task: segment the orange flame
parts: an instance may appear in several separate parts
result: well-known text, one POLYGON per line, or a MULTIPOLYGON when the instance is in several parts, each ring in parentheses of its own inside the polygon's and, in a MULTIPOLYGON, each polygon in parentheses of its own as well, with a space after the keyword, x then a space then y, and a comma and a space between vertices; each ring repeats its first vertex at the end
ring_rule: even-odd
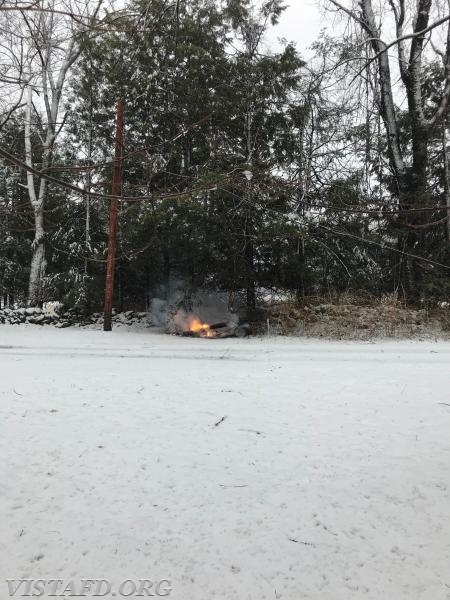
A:
POLYGON ((198 335, 201 337, 215 337, 215 332, 211 329, 209 324, 202 322, 199 318, 195 317, 190 321, 189 327, 189 331, 198 335))

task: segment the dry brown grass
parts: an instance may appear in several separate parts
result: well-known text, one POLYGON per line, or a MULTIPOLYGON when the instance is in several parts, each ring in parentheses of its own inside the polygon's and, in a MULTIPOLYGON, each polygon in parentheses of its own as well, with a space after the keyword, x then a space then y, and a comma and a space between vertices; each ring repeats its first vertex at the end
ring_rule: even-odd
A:
POLYGON ((419 307, 406 307, 395 294, 385 295, 381 298, 365 297, 361 299, 351 294, 339 294, 330 303, 329 298, 308 298, 300 303, 293 301, 277 302, 265 307, 259 328, 259 333, 267 333, 267 321, 271 333, 283 335, 300 335, 333 339, 360 339, 365 340, 377 338, 450 338, 450 309, 419 307))

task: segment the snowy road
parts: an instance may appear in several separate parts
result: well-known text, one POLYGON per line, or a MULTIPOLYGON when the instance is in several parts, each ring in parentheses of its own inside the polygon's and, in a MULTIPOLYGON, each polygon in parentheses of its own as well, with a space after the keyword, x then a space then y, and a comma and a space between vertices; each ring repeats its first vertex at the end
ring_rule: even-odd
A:
POLYGON ((8 597, 5 578, 105 578, 116 584, 125 579, 171 579, 174 600, 258 600, 263 599, 312 600, 449 600, 450 591, 450 344, 425 342, 342 343, 287 339, 265 340, 196 340, 139 332, 116 331, 111 334, 85 330, 0 326, 0 475, 0 597, 8 597))

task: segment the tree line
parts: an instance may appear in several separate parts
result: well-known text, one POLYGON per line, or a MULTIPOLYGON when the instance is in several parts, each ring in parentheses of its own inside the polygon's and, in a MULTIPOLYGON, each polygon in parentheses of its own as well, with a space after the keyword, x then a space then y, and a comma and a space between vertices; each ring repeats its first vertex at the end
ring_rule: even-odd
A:
POLYGON ((285 8, 280 0, 132 0, 119 8, 88 2, 1 5, 0 30, 2 42, 0 140, 0 293, 5 303, 39 304, 49 299, 90 308, 100 306, 103 297, 116 104, 119 99, 126 103, 116 274, 116 306, 145 307, 167 281, 179 277, 193 287, 206 287, 244 294, 249 310, 256 306, 260 289, 289 289, 300 299, 315 294, 345 291, 373 294, 394 293, 412 301, 447 296, 450 288, 450 186, 448 132, 448 104, 450 93, 450 42, 448 6, 438 0, 391 0, 381 9, 370 0, 341 2, 326 0, 324 22, 336 23, 334 35, 322 31, 305 61, 294 44, 283 41, 271 48, 268 39, 285 8))

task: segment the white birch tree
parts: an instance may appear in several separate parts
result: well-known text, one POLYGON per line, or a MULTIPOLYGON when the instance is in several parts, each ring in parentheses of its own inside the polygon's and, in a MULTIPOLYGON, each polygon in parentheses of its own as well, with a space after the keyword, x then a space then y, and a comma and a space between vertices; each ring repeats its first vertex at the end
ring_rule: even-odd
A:
POLYGON ((45 6, 40 5, 41 10, 34 12, 21 11, 21 19, 17 21, 22 33, 21 39, 27 40, 28 46, 26 54, 28 58, 27 71, 25 119, 24 125, 25 161, 27 168, 27 187, 29 200, 33 211, 35 232, 32 247, 28 293, 28 306, 34 306, 42 301, 42 283, 46 268, 45 247, 45 209, 48 192, 48 182, 46 178, 37 176, 32 170, 39 170, 45 173, 51 168, 55 143, 63 127, 65 117, 61 115, 64 87, 70 69, 80 55, 83 36, 88 34, 101 6, 101 0, 91 9, 90 3, 67 5, 62 11, 60 3, 56 11, 55 0, 50 0, 45 6), (39 117, 41 125, 39 133, 34 131, 35 115, 39 117), (32 146, 37 133, 40 139, 40 147, 37 149, 32 146))

